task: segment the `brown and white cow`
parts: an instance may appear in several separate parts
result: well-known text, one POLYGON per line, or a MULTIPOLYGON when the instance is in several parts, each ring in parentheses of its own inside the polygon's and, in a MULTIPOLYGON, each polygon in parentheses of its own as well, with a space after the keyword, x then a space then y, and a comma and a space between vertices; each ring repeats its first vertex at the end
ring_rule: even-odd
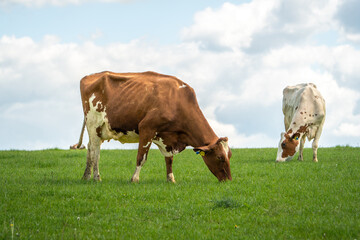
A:
POLYGON ((104 140, 114 139, 124 143, 139 143, 138 149, 136 169, 131 181, 138 182, 140 171, 146 160, 151 144, 155 143, 165 158, 168 181, 175 182, 172 170, 173 156, 182 151, 188 146, 193 146, 195 152, 199 153, 210 170, 220 181, 231 180, 230 163, 231 151, 228 145, 228 138, 218 138, 205 118, 198 105, 194 90, 187 84, 173 76, 164 75, 153 72, 135 73, 115 73, 107 71, 90 75, 83 78, 80 83, 81 95, 86 125, 89 136, 87 163, 83 179, 90 180, 92 169, 94 180, 100 180, 99 166, 100 146, 104 140))
POLYGON ((307 84, 299 84, 295 86, 288 86, 283 91, 283 104, 282 108, 284 116, 285 129, 286 133, 281 133, 281 138, 279 143, 276 161, 281 162, 292 159, 295 154, 299 151, 298 160, 303 160, 303 150, 306 137, 310 140, 314 139, 312 144, 313 154, 313 161, 318 162, 317 155, 318 143, 322 130, 325 119, 326 112, 325 107, 325 102, 323 98, 315 85, 311 83, 307 84))

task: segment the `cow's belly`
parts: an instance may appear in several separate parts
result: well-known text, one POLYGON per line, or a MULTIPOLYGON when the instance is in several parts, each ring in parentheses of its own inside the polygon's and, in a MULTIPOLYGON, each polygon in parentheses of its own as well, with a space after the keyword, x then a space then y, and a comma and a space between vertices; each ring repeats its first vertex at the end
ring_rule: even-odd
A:
POLYGON ((108 140, 113 139, 121 142, 122 143, 138 143, 139 141, 139 136, 134 130, 132 131, 128 131, 125 133, 121 132, 117 132, 111 129, 108 123, 109 122, 105 122, 102 128, 101 134, 101 138, 104 140, 108 140))

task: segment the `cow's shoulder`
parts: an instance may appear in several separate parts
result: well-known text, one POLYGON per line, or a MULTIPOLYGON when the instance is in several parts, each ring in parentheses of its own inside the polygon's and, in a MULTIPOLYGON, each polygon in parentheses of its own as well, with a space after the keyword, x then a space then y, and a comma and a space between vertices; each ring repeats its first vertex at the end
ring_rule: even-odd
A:
POLYGON ((172 90, 173 91, 177 93, 177 94, 173 95, 174 97, 177 95, 177 96, 181 96, 181 98, 185 100, 186 99, 191 101, 192 102, 196 101, 196 95, 194 89, 184 82, 178 78, 174 76, 157 73, 157 72, 148 71, 146 72, 141 73, 136 77, 140 80, 150 82, 155 85, 159 88, 168 91, 172 90))

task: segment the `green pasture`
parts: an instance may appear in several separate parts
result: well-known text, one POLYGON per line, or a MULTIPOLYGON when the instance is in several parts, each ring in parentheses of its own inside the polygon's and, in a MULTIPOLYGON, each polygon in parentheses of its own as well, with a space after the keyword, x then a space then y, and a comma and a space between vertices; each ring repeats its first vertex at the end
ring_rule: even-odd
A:
POLYGON ((360 148, 344 147, 320 148, 318 152, 319 163, 312 163, 312 149, 304 149, 304 162, 293 161, 282 163, 275 163, 277 149, 234 149, 231 164, 233 181, 221 183, 210 172, 200 157, 191 150, 187 150, 175 156, 173 168, 176 184, 166 183, 166 168, 164 159, 158 150, 151 150, 147 161, 141 172, 139 184, 130 183, 130 179, 135 169, 136 157, 136 150, 101 150, 100 171, 103 182, 85 181, 81 180, 86 160, 86 150, 4 151, 0 151, 0 239, 360 239, 360 148))

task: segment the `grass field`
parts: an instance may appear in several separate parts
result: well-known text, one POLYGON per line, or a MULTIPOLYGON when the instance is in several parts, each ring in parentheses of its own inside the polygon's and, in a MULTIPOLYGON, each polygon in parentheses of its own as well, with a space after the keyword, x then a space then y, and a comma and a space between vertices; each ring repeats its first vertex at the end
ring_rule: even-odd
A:
POLYGON ((319 149, 318 153, 319 163, 312 163, 312 149, 304 149, 304 162, 292 161, 284 163, 275 163, 277 149, 234 149, 231 161, 233 181, 221 183, 211 174, 200 157, 190 150, 186 150, 175 157, 173 168, 177 184, 166 183, 165 161, 158 150, 151 150, 148 160, 142 170, 139 184, 133 184, 129 181, 135 169, 136 150, 105 150, 101 151, 100 171, 103 182, 81 181, 86 159, 86 150, 0 151, 0 239, 360 239, 360 148, 341 147, 319 149))

